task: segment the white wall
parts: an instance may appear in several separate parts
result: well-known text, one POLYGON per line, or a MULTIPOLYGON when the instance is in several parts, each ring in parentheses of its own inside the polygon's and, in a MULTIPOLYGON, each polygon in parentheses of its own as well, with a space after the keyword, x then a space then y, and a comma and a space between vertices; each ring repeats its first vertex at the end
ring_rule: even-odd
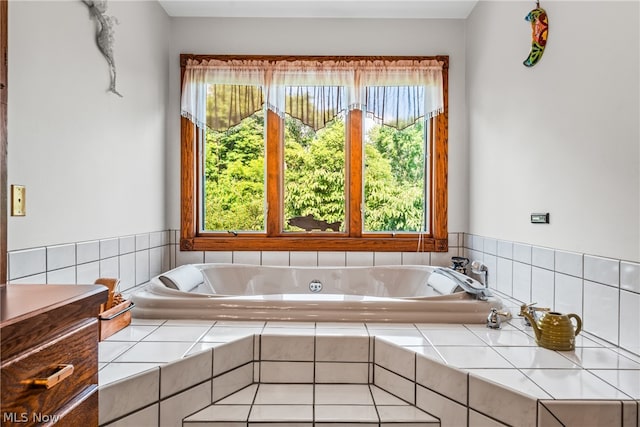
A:
POLYGON ((522 19, 532 9, 533 2, 497 2, 481 1, 467 20, 467 52, 466 73, 470 159, 470 234, 634 261, 640 260, 640 134, 639 2, 563 2, 549 1, 543 4, 549 15, 550 27, 547 48, 540 62, 530 70, 521 64, 529 52, 531 32, 530 25, 522 19), (529 214, 533 212, 551 212, 550 225, 530 225, 529 214))
POLYGON ((27 185, 27 217, 9 217, 9 250, 116 236, 179 227, 179 53, 377 55, 450 55, 449 230, 628 260, 640 260, 639 49, 638 2, 549 2, 544 4, 552 20, 548 47, 539 65, 527 70, 522 64, 530 45, 530 26, 523 18, 532 7, 530 2, 479 2, 468 20, 234 19, 169 19, 156 2, 109 2, 109 13, 117 17, 115 55, 122 99, 108 93, 108 69, 93 40, 94 25, 81 1, 11 2, 9 15, 9 183, 27 185), (530 212, 551 212, 551 225, 529 224, 530 212))
POLYGON ((449 93, 450 106, 449 115, 449 231, 461 231, 467 228, 467 200, 468 184, 467 145, 465 127, 465 41, 463 20, 384 20, 330 19, 209 19, 175 18, 172 22, 170 64, 170 99, 168 119, 168 140, 167 155, 169 162, 167 173, 168 196, 167 207, 169 228, 179 228, 180 224, 180 128, 179 102, 180 84, 179 53, 216 54, 353 55, 430 55, 445 54, 450 56, 449 93))
POLYGON ((118 88, 124 98, 105 92, 109 85, 108 67, 95 42, 95 24, 89 18, 88 8, 81 1, 9 2, 9 44, 8 183, 27 185, 27 217, 8 217, 8 249, 13 250, 38 246, 124 235, 165 229, 165 156, 169 18, 158 3, 145 1, 109 2, 108 14, 116 17, 120 23, 115 28, 115 58, 118 76, 118 88))

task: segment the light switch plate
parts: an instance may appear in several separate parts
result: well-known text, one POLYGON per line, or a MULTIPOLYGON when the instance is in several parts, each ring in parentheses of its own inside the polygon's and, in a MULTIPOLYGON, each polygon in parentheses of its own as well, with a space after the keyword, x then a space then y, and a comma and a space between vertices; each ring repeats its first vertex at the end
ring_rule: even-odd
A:
POLYGON ((11 195, 12 199, 11 208, 11 216, 26 216, 26 190, 25 186, 21 185, 11 185, 11 195))

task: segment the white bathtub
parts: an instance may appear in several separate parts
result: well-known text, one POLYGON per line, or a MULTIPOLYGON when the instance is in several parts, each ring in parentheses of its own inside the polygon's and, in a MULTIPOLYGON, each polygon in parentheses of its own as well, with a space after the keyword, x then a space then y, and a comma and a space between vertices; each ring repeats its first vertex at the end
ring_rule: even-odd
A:
POLYGON ((193 279, 182 289, 194 288, 187 292, 167 287, 160 276, 153 279, 145 289, 134 294, 132 298, 136 306, 133 311, 134 317, 172 319, 333 321, 428 323, 484 323, 491 308, 502 309, 502 302, 493 295, 483 299, 464 291, 439 273, 439 281, 433 280, 441 268, 429 266, 324 267, 285 267, 230 264, 200 264, 181 268, 193 279), (195 269, 201 270, 201 277, 195 269))

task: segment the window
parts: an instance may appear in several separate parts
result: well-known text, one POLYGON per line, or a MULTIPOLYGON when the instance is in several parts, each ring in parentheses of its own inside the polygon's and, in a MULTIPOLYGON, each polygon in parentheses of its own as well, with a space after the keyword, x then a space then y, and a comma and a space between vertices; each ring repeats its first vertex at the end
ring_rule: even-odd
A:
POLYGON ((342 250, 385 251, 447 251, 447 159, 448 57, 246 57, 181 55, 182 76, 181 247, 185 250, 342 250))

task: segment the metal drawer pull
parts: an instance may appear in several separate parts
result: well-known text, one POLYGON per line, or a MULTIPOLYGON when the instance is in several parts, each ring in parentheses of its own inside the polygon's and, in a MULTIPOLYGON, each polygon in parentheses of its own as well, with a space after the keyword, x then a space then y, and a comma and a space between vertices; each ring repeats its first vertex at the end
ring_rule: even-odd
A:
POLYGON ((111 320, 131 310, 136 307, 135 303, 131 302, 129 306, 107 317, 102 317, 103 313, 99 316, 99 320, 106 321, 111 320))
POLYGON ((56 367, 54 372, 50 376, 46 378, 36 378, 25 382, 29 383, 33 387, 50 389, 71 375, 74 371, 74 366, 71 364, 61 364, 56 367))

